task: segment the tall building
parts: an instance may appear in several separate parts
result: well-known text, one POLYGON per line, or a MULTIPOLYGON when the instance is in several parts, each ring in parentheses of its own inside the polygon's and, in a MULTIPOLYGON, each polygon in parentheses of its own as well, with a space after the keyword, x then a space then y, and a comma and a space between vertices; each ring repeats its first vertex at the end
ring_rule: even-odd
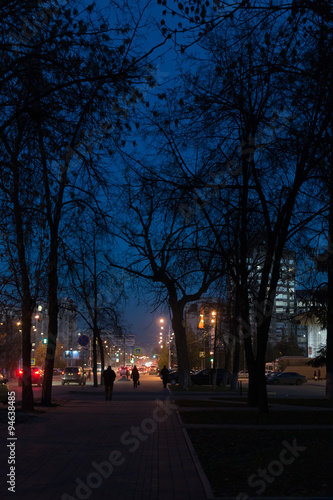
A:
POLYGON ((297 338, 297 331, 295 323, 293 320, 296 310, 296 265, 294 253, 287 252, 284 256, 283 260, 281 264, 280 277, 278 282, 275 300, 273 310, 270 331, 270 341, 276 343, 284 339, 297 338))
MULTIPOLYGON (((272 347, 282 340, 293 340, 303 349, 305 356, 307 351, 307 337, 298 329, 295 320, 296 308, 296 257, 295 252, 285 251, 281 264, 280 275, 277 286, 276 294, 271 311, 272 316, 271 321, 269 337, 269 342, 272 347)), ((212 311, 216 310, 218 301, 217 299, 212 298, 208 299, 203 299, 188 305, 186 309, 186 323, 199 339, 204 330, 200 330, 200 326, 206 330, 205 336, 209 338, 209 350, 212 351, 212 346, 214 342, 214 330, 211 326, 214 319, 211 317, 212 311)), ((255 331, 256 325, 253 304, 260 285, 262 268, 265 256, 259 246, 252 254, 248 261, 249 277, 249 292, 250 304, 252 304, 251 317, 250 316, 252 334, 255 339, 255 331)), ((233 286, 231 281, 228 280, 230 291, 233 286)))
MULTIPOLYGON (((285 251, 281 262, 280 273, 275 296, 274 302, 271 308, 271 320, 269 336, 269 343, 272 347, 283 339, 287 340, 294 339, 298 342, 296 325, 294 319, 296 308, 296 256, 295 252, 289 251, 285 251)), ((265 254, 258 248, 249 260, 249 276, 250 288, 249 296, 255 298, 257 292, 260 285, 261 275, 265 254)), ((255 328, 255 322, 253 317, 252 327, 255 328)), ((303 336, 299 341, 303 343, 303 336)))
POLYGON ((327 329, 323 327, 323 321, 321 321, 316 312, 316 307, 323 309, 322 301, 316 301, 316 293, 312 291, 299 290, 297 293, 297 311, 295 317, 297 328, 298 339, 302 336, 306 342, 306 357, 313 358, 317 356, 319 348, 326 346, 327 338, 327 329), (312 300, 309 299, 312 295, 312 300))
MULTIPOLYGON (((78 338, 77 315, 74 302, 68 298, 62 298, 59 302, 58 327, 57 342, 64 346, 64 351, 74 351, 78 350, 78 338)), ((48 322, 49 320, 47 304, 45 301, 39 301, 34 312, 32 319, 31 341, 32 343, 32 357, 33 357, 35 350, 40 343, 47 343, 48 329, 48 322)))

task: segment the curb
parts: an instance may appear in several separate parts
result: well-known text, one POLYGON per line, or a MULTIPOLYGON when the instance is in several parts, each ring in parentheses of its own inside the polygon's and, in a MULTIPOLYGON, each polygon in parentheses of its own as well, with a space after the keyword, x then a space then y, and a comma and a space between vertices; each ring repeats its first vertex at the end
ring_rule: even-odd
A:
MULTIPOLYGON (((177 408, 176 412, 179 424, 181 428, 188 448, 192 457, 195 466, 199 476, 204 489, 207 500, 219 500, 215 497, 209 481, 201 465, 200 461, 198 457, 191 441, 189 437, 186 429, 184 426, 179 413, 179 411, 177 408)), ((226 498, 222 500, 227 500, 226 498)))

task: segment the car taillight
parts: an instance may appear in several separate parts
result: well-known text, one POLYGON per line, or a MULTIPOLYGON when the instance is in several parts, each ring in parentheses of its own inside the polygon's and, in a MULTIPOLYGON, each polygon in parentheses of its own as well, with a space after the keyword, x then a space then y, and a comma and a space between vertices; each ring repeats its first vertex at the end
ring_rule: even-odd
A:
POLYGON ((19 370, 19 375, 23 375, 23 370, 19 370))
POLYGON ((35 375, 39 375, 40 373, 40 371, 39 370, 35 370, 34 374, 35 372, 35 375))

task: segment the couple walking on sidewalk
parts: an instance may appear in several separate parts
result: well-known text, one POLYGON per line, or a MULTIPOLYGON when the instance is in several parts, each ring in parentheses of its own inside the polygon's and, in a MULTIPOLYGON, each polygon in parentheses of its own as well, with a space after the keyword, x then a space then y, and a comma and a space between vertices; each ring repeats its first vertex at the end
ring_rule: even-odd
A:
MULTIPOLYGON (((105 389, 105 400, 112 400, 112 395, 114 382, 116 378, 116 375, 114 371, 111 367, 110 364, 107 369, 103 372, 104 385, 105 389)), ((133 383, 134 388, 138 388, 136 387, 141 384, 140 383, 139 378, 140 378, 138 370, 136 366, 137 365, 134 365, 131 376, 133 383)))

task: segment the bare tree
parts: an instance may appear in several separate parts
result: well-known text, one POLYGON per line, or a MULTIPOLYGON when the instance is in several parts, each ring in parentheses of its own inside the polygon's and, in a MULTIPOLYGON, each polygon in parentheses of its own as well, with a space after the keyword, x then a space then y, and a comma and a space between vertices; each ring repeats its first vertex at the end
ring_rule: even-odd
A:
MULTIPOLYGON (((321 101, 322 124, 319 128, 319 135, 322 142, 326 164, 324 159, 316 165, 318 176, 325 176, 324 188, 328 188, 328 194, 330 207, 328 216, 324 222, 327 228, 328 268, 328 282, 329 294, 327 337, 327 375, 326 394, 329 399, 333 399, 333 304, 332 300, 333 274, 332 229, 333 225, 332 190, 332 153, 328 144, 332 144, 333 79, 332 58, 332 26, 333 16, 332 5, 329 0, 292 0, 288 2, 253 0, 242 2, 235 2, 231 0, 196 0, 175 4, 166 0, 163 4, 162 31, 165 35, 172 36, 178 49, 183 52, 202 40, 209 34, 221 29, 226 20, 236 19, 239 26, 244 26, 250 21, 252 25, 260 28, 265 36, 268 45, 271 41, 266 27, 274 24, 280 32, 280 36, 285 38, 285 44, 281 49, 275 61, 271 61, 270 68, 283 75, 287 81, 294 84, 294 96, 306 109, 321 101), (168 16, 178 19, 178 29, 168 24, 168 16), (294 41, 298 41, 292 52, 289 50, 294 41)), ((308 135, 309 144, 318 143, 318 133, 313 129, 313 133, 308 135)), ((308 158, 310 162, 311 156, 310 149, 308 158)))
POLYGON ((76 304, 76 310, 93 334, 92 345, 94 386, 98 386, 97 373, 97 344, 99 349, 102 371, 105 364, 104 359, 104 350, 102 334, 107 332, 116 335, 122 335, 121 320, 118 305, 124 297, 124 290, 120 279, 109 265, 105 256, 111 253, 112 244, 108 239, 107 232, 100 227, 96 226, 95 221, 81 216, 78 225, 81 229, 76 231, 69 248, 65 251, 65 257, 68 269, 67 280, 70 285, 68 289, 76 304), (85 227, 83 221, 87 222, 85 227))
POLYGON ((299 66, 306 65, 306 54, 298 49, 300 43, 289 23, 283 29, 272 20, 265 19, 265 24, 249 18, 244 20, 240 15, 224 22, 223 30, 215 32, 205 39, 201 37, 201 50, 205 56, 199 57, 198 70, 195 70, 196 57, 190 57, 191 67, 184 79, 184 93, 179 88, 172 94, 170 102, 179 103, 178 107, 169 105, 167 118, 161 113, 154 122, 159 131, 173 167, 172 173, 161 172, 160 178, 169 183, 182 182, 183 190, 192 196, 192 205, 188 212, 200 209, 216 239, 219 251, 236 290, 238 308, 239 326, 243 339, 250 376, 249 385, 249 404, 258 406, 262 412, 268 411, 265 377, 265 356, 273 308, 282 260, 288 248, 296 243, 299 232, 306 229, 314 218, 324 213, 327 207, 319 198, 320 185, 317 179, 317 169, 327 157, 327 149, 322 147, 329 120, 322 108, 322 95, 320 87, 313 86, 314 97, 310 102, 304 90, 302 75, 286 80, 284 71, 280 71, 278 63, 282 57, 295 61, 299 66))
MULTIPOLYGON (((92 5, 83 8, 74 0, 63 6, 45 9, 37 2, 25 2, 19 16, 14 2, 5 4, 5 13, 1 15, 1 58, 4 75, 0 83, 0 95, 3 111, 0 127, 0 136, 2 143, 2 160, 15 179, 12 197, 16 197, 16 207, 11 205, 15 217, 16 243, 20 265, 20 281, 22 285, 23 361, 26 374, 30 369, 30 339, 31 317, 34 301, 29 282, 29 264, 26 259, 25 241, 32 240, 31 226, 24 221, 29 220, 27 208, 31 207, 31 216, 39 217, 47 246, 47 296, 49 316, 48 341, 42 396, 42 404, 50 404, 55 347, 57 335, 59 242, 68 228, 68 220, 65 216, 74 205, 77 192, 80 203, 83 197, 96 205, 97 186, 105 186, 105 162, 97 155, 107 143, 110 151, 129 126, 127 110, 143 99, 139 86, 144 82, 152 85, 151 67, 147 59, 155 48, 142 51, 141 36, 146 30, 145 10, 138 5, 124 3, 121 7, 115 2, 110 2, 107 8, 113 10, 112 24, 92 5), (37 207, 28 200, 27 192, 33 200, 38 185, 37 207), (24 194, 29 204, 23 203, 24 194), (41 8, 45 15, 41 17, 41 8), (8 38, 8 29, 12 29, 8 38)), ((23 398, 25 408, 32 407, 31 388, 28 402, 23 398)), ((2 186, 7 189, 6 178, 2 186)))
POLYGON ((155 307, 160 304, 167 303, 170 309, 177 353, 180 384, 186 389, 190 383, 189 362, 184 317, 184 310, 187 303, 198 299, 205 293, 220 274, 216 269, 215 260, 219 258, 215 253, 216 245, 210 240, 205 227, 194 214, 186 220, 181 212, 183 190, 167 190, 164 181, 160 182, 157 175, 142 171, 127 173, 127 179, 120 196, 122 206, 126 207, 126 211, 119 221, 118 236, 127 250, 127 262, 121 265, 110 260, 111 265, 125 270, 131 275, 140 278, 140 284, 148 283, 149 290, 155 294, 155 307))

